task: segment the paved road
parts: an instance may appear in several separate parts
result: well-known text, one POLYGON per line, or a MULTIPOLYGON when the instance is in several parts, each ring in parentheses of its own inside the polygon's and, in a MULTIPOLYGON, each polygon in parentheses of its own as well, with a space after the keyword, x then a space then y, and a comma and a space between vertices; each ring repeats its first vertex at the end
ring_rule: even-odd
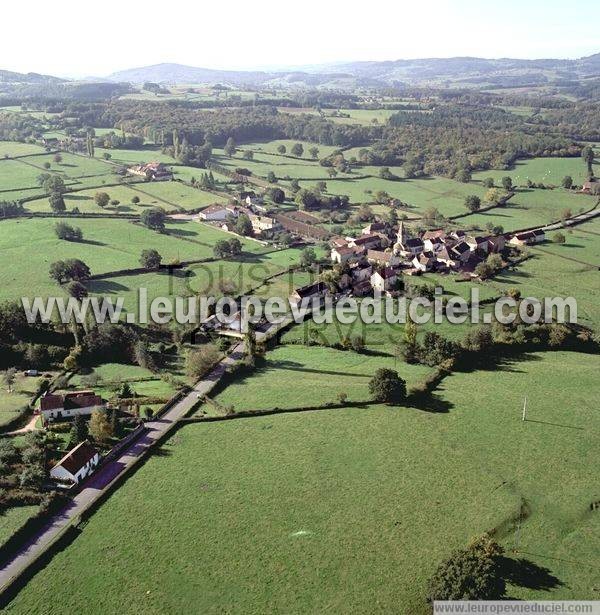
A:
POLYGON ((127 469, 139 462, 146 451, 172 429, 180 419, 186 415, 197 404, 199 399, 210 392, 214 388, 230 365, 243 358, 244 346, 240 341, 232 350, 229 356, 224 359, 202 380, 197 383, 189 393, 158 419, 145 423, 146 430, 112 460, 105 463, 86 482, 84 487, 63 510, 52 518, 49 522, 35 537, 25 544, 18 555, 0 569, 0 594, 11 580, 19 576, 35 558, 42 554, 71 521, 80 515, 98 498, 111 483, 127 469))

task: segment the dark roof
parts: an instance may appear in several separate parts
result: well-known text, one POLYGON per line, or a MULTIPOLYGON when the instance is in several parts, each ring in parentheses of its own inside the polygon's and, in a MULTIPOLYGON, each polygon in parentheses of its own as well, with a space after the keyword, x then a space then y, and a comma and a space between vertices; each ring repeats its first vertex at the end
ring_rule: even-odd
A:
POLYGON ((366 244, 377 241, 380 242, 382 238, 378 235, 372 234, 368 235, 364 235, 357 238, 352 241, 357 245, 361 245, 366 244))
POLYGON ((302 298, 324 293, 327 289, 327 285, 323 282, 320 281, 295 289, 294 293, 302 298))
POLYGON ((69 472, 74 475, 90 461, 99 452, 86 440, 79 444, 65 455, 54 467, 61 466, 69 472))
POLYGON ((456 253, 462 254, 468 251, 470 251, 470 247, 465 241, 461 241, 452 248, 452 250, 458 252, 456 253))
POLYGON ((390 267, 386 267, 376 273, 380 274, 382 278, 387 279, 397 276, 397 274, 396 270, 390 267))
POLYGON ((74 392, 69 392, 63 395, 51 394, 46 394, 40 398, 40 409, 43 411, 62 409, 67 409, 84 408, 92 406, 98 406, 103 404, 102 397, 97 395, 92 391, 76 391, 74 392))
POLYGON ((423 245, 423 243, 422 239, 418 238, 410 238, 405 241, 403 245, 406 247, 418 247, 423 245))

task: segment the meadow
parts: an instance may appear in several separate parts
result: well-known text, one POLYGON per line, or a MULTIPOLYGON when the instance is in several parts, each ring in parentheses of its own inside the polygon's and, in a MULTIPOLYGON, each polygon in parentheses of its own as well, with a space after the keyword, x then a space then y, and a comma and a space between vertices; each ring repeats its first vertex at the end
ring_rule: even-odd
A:
POLYGON ((32 155, 33 154, 40 154, 45 152, 45 149, 41 146, 36 144, 6 141, 0 141, 0 158, 32 155))
POLYGON ((32 516, 38 511, 38 506, 34 505, 26 506, 13 507, 6 510, 0 511, 0 545, 6 541, 17 530, 32 516))
POLYGON ((149 301, 156 297, 214 296, 248 294, 256 288, 263 289, 264 277, 285 272, 289 266, 297 264, 299 256, 298 250, 284 250, 286 251, 265 254, 247 252, 238 260, 209 262, 191 266, 184 270, 176 270, 171 274, 165 271, 113 277, 105 280, 92 280, 87 284, 91 294, 105 296, 124 296, 125 306, 128 311, 138 310, 138 288, 146 288, 149 301))
POLYGON ((340 112, 350 116, 348 117, 335 117, 327 113, 328 117, 335 123, 340 124, 355 124, 359 125, 386 124, 390 116, 397 112, 396 110, 384 109, 371 110, 367 109, 340 109, 340 112))
MULTIPOLYGON (((63 291, 47 276, 51 262, 71 258, 80 258, 89 266, 93 274, 140 267, 139 259, 142 250, 151 248, 159 250, 165 264, 175 261, 213 258, 213 244, 219 239, 227 239, 231 236, 215 228, 194 222, 180 221, 168 221, 166 233, 157 233, 140 225, 115 219, 89 219, 65 220, 82 229, 84 241, 79 243, 59 240, 53 230, 58 219, 35 218, 2 221, 0 228, 0 255, 14 265, 0 270, 0 300, 18 298, 22 296, 50 296, 63 291)), ((124 285, 119 283, 119 277, 109 281, 98 281, 90 284, 91 289, 111 288, 117 291, 124 285)), ((245 239, 242 243, 245 252, 254 253, 262 251, 262 245, 245 239)), ((137 276, 123 276, 127 284, 135 283, 137 276)), ((159 274, 144 274, 151 277, 159 274)))
MULTIPOLYGON (((536 183, 559 186, 566 175, 570 175, 576 185, 580 185, 587 180, 587 167, 580 157, 557 158, 536 158, 517 161, 512 168, 505 170, 490 170, 473 173, 473 180, 482 181, 489 177, 493 178, 498 186, 503 177, 508 176, 513 180, 513 184, 519 186, 525 186, 528 179, 536 183)), ((597 168, 599 163, 594 163, 597 168)))
MULTIPOLYGON (((578 323, 596 330, 600 327, 600 285, 598 281, 598 265, 590 266, 564 258, 558 246, 549 250, 544 243, 543 251, 533 248, 531 258, 519 265, 517 269, 501 273, 484 284, 500 292, 509 288, 517 288, 523 297, 530 296, 541 300, 545 297, 574 297, 577 302, 578 323)), ((568 246, 559 246, 567 250, 568 246)))
MULTIPOLYGON (((242 157, 239 150, 235 156, 229 157, 223 154, 219 154, 215 155, 215 159, 218 164, 227 167, 232 171, 238 168, 244 168, 249 169, 255 176, 266 178, 269 172, 273 172, 279 180, 287 177, 299 179, 302 178, 326 180, 328 176, 325 168, 321 166, 316 162, 307 161, 300 159, 295 159, 284 156, 259 154, 255 154, 252 160, 247 160, 242 157)), ((249 149, 247 145, 245 149, 249 149)))
POLYGON ((138 397, 158 397, 167 400, 176 392, 173 386, 161 378, 158 374, 137 365, 113 363, 107 363, 95 367, 88 373, 83 375, 77 374, 71 379, 69 384, 75 388, 88 388, 89 377, 99 380, 93 387, 94 391, 105 399, 113 399, 123 384, 127 383, 138 397))
MULTIPOLYGON (((467 212, 464 203, 466 196, 473 195, 483 197, 486 191, 479 184, 463 184, 450 179, 439 177, 395 181, 382 179, 377 176, 377 167, 366 167, 353 170, 353 175, 341 174, 335 179, 326 179, 327 193, 334 195, 347 195, 353 204, 375 202, 375 196, 378 191, 386 191, 390 197, 398 199, 412 206, 407 210, 409 216, 421 215, 427 208, 436 208, 445 216, 462 214, 467 212), (359 177, 363 171, 374 175, 367 177, 359 177)), ((311 184, 307 182, 300 182, 302 188, 310 188, 311 184)))
POLYGON ((505 231, 509 231, 532 227, 538 225, 542 226, 560 219, 563 212, 569 209, 574 216, 577 212, 592 209, 598 199, 591 196, 578 194, 561 189, 548 190, 532 189, 519 189, 505 207, 498 207, 485 212, 475 213, 462 220, 469 225, 477 225, 483 228, 489 222, 502 225, 505 231))
MULTIPOLYGON (((138 191, 136 184, 101 185, 95 188, 79 190, 64 194, 64 200, 67 211, 72 211, 75 207, 82 213, 107 214, 105 213, 140 214, 149 207, 159 207, 168 212, 176 212, 177 208, 161 199, 146 192, 144 182, 138 191), (117 206, 109 205, 103 209, 95 203, 94 197, 97 192, 104 192, 108 194, 111 200, 116 200, 120 202, 117 206), (136 204, 132 203, 133 197, 138 197, 141 202, 136 204)), ((24 203, 25 208, 32 212, 50 212, 51 208, 47 196, 24 203)))
POLYGON ((19 373, 16 376, 12 392, 9 393, 6 385, 3 380, 3 372, 0 372, 0 427, 13 419, 23 407, 28 405, 36 391, 39 380, 36 378, 28 378, 19 373))
POLYGON ((143 195, 158 200, 159 204, 166 204, 167 206, 180 208, 185 210, 196 209, 215 203, 224 203, 228 200, 212 193, 196 189, 180 182, 170 181, 167 182, 145 182, 141 184, 136 184, 135 189, 143 195))
MULTIPOLYGON (((599 429, 592 396, 600 363, 597 356, 559 352, 527 355, 496 370, 451 375, 436 394, 445 411, 427 412, 418 409, 373 405, 366 408, 336 409, 184 426, 95 513, 72 544, 56 554, 7 607, 6 613, 46 614, 101 611, 105 613, 152 613, 196 611, 207 613, 261 613, 274 610, 287 613, 380 611, 422 615, 431 611, 424 601, 426 583, 440 561, 475 535, 493 529, 515 564, 507 594, 518 599, 593 599, 597 596, 600 517, 589 506, 597 496, 595 473, 599 429), (520 421, 524 395, 529 399, 528 421, 520 421), (520 510, 527 510, 517 533, 516 519, 520 510)), ((287 380, 292 393, 308 403, 316 391, 302 377, 287 380)), ((243 405, 252 405, 256 400, 249 395, 243 405)))
POLYGON ((267 355, 266 364, 257 368, 249 378, 238 378, 214 399, 224 406, 233 405, 237 411, 263 410, 273 408, 291 408, 311 405, 315 406, 338 402, 338 394, 342 392, 347 394, 349 402, 364 402, 369 400, 368 382, 378 368, 384 367, 398 370, 409 386, 425 376, 431 369, 419 365, 397 364, 393 357, 370 356, 328 348, 316 347, 307 348, 300 345, 290 345, 277 348, 267 355), (307 391, 312 392, 307 399, 307 391))

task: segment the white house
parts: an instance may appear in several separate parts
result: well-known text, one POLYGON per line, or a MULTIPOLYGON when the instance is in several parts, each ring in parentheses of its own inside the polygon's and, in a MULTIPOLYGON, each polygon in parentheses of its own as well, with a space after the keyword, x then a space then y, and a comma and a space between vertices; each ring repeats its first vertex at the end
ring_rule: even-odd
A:
POLYGON ((415 269, 422 272, 431 271, 434 267, 436 263, 436 259, 432 253, 423 253, 413 258, 412 263, 415 269))
POLYGON ((395 270, 389 267, 385 267, 381 272, 376 272, 372 274, 370 280, 372 288, 382 293, 392 290, 397 281, 397 275, 395 270))
POLYGON ((56 480, 62 482, 78 483, 92 473, 100 461, 100 455, 96 449, 86 440, 79 444, 65 455, 50 471, 50 476, 56 480))
POLYGON ((210 205, 200 212, 199 211, 198 217, 203 220, 210 221, 224 221, 231 213, 226 207, 225 205, 214 204, 210 205))
POLYGON ((40 398, 40 412, 45 422, 57 419, 69 418, 79 415, 90 415, 94 410, 105 409, 105 404, 101 396, 97 395, 92 391, 76 391, 66 393, 63 395, 47 393, 40 398))
POLYGON ((545 241, 545 235, 544 230, 538 229, 514 235, 509 241, 508 243, 512 245, 520 246, 525 245, 530 245, 538 243, 545 241))

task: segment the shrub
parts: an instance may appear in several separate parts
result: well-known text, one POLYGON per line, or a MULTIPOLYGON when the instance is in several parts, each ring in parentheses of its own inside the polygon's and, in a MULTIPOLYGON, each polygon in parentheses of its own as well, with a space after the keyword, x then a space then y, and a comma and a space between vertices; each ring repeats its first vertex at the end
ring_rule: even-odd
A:
POLYGON ((406 397, 406 382, 400 377, 398 373, 390 369, 384 368, 379 368, 375 373, 369 384, 369 392, 375 401, 394 404, 403 401, 406 397))

